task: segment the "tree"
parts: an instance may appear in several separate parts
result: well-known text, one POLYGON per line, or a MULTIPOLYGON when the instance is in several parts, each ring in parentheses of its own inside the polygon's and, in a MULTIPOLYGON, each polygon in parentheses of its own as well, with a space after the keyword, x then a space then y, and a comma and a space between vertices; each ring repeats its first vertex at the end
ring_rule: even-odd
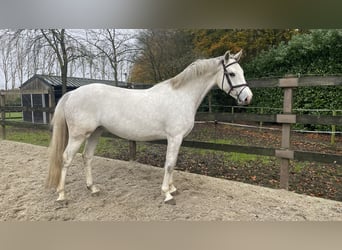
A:
POLYGON ((263 77, 271 75, 281 77, 287 74, 334 74, 342 72, 342 64, 340 63, 342 59, 342 30, 312 30, 310 33, 298 34, 286 43, 282 42, 277 47, 273 47, 267 51, 262 52, 250 62, 246 64, 246 73, 251 77, 263 77))
POLYGON ((18 85, 18 80, 20 85, 23 83, 26 72, 28 77, 30 77, 32 72, 35 73, 40 65, 39 64, 40 59, 42 56, 40 49, 40 44, 34 41, 37 33, 33 30, 9 30, 2 30, 2 35, 0 38, 2 46, 0 56, 3 63, 2 63, 4 76, 6 80, 6 86, 9 80, 13 81, 12 82, 12 88, 18 85))
POLYGON ((184 30, 143 30, 138 36, 138 45, 140 50, 136 58, 130 74, 130 80, 134 82, 141 82, 156 83, 167 79, 174 76, 180 72, 189 64, 194 60, 195 56, 193 53, 192 37, 190 33, 184 30))
POLYGON ((14 84, 21 83, 34 74, 48 74, 61 75, 63 84, 63 93, 66 93, 66 86, 67 76, 75 76, 79 75, 84 77, 108 79, 115 79, 116 83, 127 72, 136 48, 134 45, 134 32, 130 31, 108 30, 70 30, 60 29, 38 30, 25 29, 21 30, 0 30, 0 57, 1 77, 5 78, 6 88, 8 88, 11 80, 14 84))
POLYGON ((243 48, 244 51, 244 62, 251 60, 262 51, 267 50, 277 45, 282 42, 287 42, 295 34, 306 32, 298 29, 235 29, 231 30, 217 29, 207 29, 205 30, 193 30, 192 33, 194 37, 194 41, 195 51, 200 54, 202 54, 207 57, 219 56, 225 53, 225 51, 230 50, 236 52, 243 48))
POLYGON ((10 44, 11 40, 9 33, 7 30, 4 30, 0 35, 1 40, 0 49, 1 64, 1 68, 4 78, 4 86, 5 90, 8 90, 8 84, 10 80, 11 74, 10 75, 12 53, 12 49, 10 44))
POLYGON ((118 86, 119 77, 119 73, 120 69, 122 69, 124 64, 130 62, 132 57, 133 53, 136 53, 137 49, 132 41, 133 41, 135 36, 132 32, 120 31, 113 29, 104 29, 100 30, 90 30, 86 32, 86 41, 97 49, 93 53, 93 57, 97 58, 101 69, 102 75, 106 74, 105 73, 106 64, 109 63, 113 72, 114 81, 118 86))
POLYGON ((42 35, 45 39, 48 44, 53 50, 57 58, 59 65, 61 73, 62 87, 62 94, 65 94, 67 90, 67 86, 68 66, 70 62, 84 56, 87 52, 86 51, 85 46, 79 43, 78 39, 75 39, 72 35, 67 33, 65 29, 53 29, 45 30, 41 29, 40 31, 42 35))
MULTIPOLYGON (((295 35, 286 43, 280 43, 279 45, 261 53, 251 61, 246 64, 244 68, 247 76, 255 78, 270 76, 282 77, 287 74, 296 75, 328 75, 341 74, 342 70, 342 30, 313 30, 308 33, 295 35)), ((316 87, 301 87, 297 88, 294 94, 294 108, 301 109, 329 109, 334 110, 342 108, 342 90, 340 86, 318 86, 316 87)), ((257 88, 253 90, 254 94, 254 99, 252 105, 262 107, 281 108, 282 93, 280 89, 257 88)), ((310 126, 310 129, 316 128, 323 129, 320 125, 310 126)))
POLYGON ((67 80, 68 64, 69 62, 67 50, 65 39, 65 29, 58 30, 52 29, 50 30, 44 31, 46 30, 41 30, 41 32, 44 37, 48 43, 54 51, 57 57, 60 67, 61 71, 62 89, 62 95, 66 93, 67 89, 67 80))
POLYGON ((206 58, 220 56, 228 50, 236 52, 243 48, 244 54, 243 62, 247 62, 251 60, 262 51, 267 50, 277 45, 283 41, 286 42, 295 34, 304 32, 306 31, 291 29, 282 30, 266 29, 237 29, 233 30, 217 29, 200 29, 198 30, 144 30, 138 37, 138 43, 141 50, 135 62, 131 72, 131 77, 132 81, 149 82, 158 82, 173 76, 178 73, 196 58, 202 57, 206 58))

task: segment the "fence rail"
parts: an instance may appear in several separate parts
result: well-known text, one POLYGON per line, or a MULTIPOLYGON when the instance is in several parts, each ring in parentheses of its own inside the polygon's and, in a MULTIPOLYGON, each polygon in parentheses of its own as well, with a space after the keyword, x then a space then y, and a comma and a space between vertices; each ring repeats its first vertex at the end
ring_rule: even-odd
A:
MULTIPOLYGON (((228 144, 213 143, 209 142, 195 141, 190 141, 184 140, 181 146, 191 148, 211 150, 227 152, 232 152, 250 154, 268 156, 280 157, 293 160, 304 161, 313 161, 322 163, 335 164, 342 165, 342 155, 332 154, 326 154, 315 152, 299 151, 283 150, 275 148, 258 147, 254 146, 248 146, 228 144)), ((166 140, 162 140, 158 141, 153 141, 149 143, 156 144, 161 144, 166 145, 166 140)))
MULTIPOLYGON (((262 122, 277 123, 281 116, 281 114, 263 114, 241 113, 228 113, 225 112, 221 113, 196 113, 196 120, 201 121, 217 121, 224 122, 239 121, 258 122, 262 122)), ((304 124, 327 125, 342 125, 342 116, 324 115, 316 116, 318 115, 299 115, 294 114, 294 115, 295 123, 304 124)))
POLYGON ((251 88, 267 87, 303 87, 324 86, 342 86, 342 76, 338 75, 340 76, 305 76, 293 77, 285 78, 288 79, 295 79, 291 85, 287 84, 283 86, 281 82, 278 78, 250 79, 249 78, 248 82, 251 88))
POLYGON ((0 107, 0 112, 7 112, 5 113, 12 112, 17 112, 34 111, 45 112, 52 113, 54 112, 54 108, 44 107, 38 107, 40 106, 32 107, 14 106, 3 106, 5 107, 0 107))
MULTIPOLYGON (((264 114, 242 113, 232 113, 226 112, 214 113, 200 112, 196 114, 195 121, 213 121, 226 122, 237 121, 256 122, 260 122, 277 123, 279 118, 279 114, 264 114)), ((294 123, 304 124, 327 125, 342 125, 342 116, 332 115, 308 115, 302 114, 298 115, 294 114, 296 122, 294 123)), ((54 109, 55 108, 29 107, 5 106, 7 107, 0 107, 0 112, 6 113, 13 112, 38 111, 43 112, 53 113, 54 109)), ((1 120, 6 120, 10 118, 8 118, 1 120)), ((5 122, 8 123, 8 121, 5 122)))
MULTIPOLYGON (((289 164, 290 160, 307 161, 313 161, 334 164, 342 164, 342 155, 334 154, 326 154, 315 152, 295 151, 291 149, 291 124, 297 123, 339 126, 342 125, 342 116, 335 113, 332 115, 322 115, 318 116, 314 115, 294 114, 292 108, 293 89, 302 86, 337 86, 342 85, 342 76, 317 77, 305 76, 306 77, 294 78, 249 80, 251 87, 279 87, 283 89, 284 95, 283 110, 278 114, 229 113, 196 113, 195 121, 208 121, 227 122, 236 121, 277 123, 282 125, 282 135, 280 148, 269 148, 250 146, 235 145, 195 141, 183 141, 182 146, 200 149, 242 153, 269 156, 274 156, 280 159, 280 187, 288 190, 289 174, 289 164)), ((5 98, 2 93, 0 100, 0 105, 2 134, 2 138, 6 138, 6 133, 5 129, 6 125, 26 127, 33 127, 45 129, 49 129, 49 125, 10 121, 6 120, 5 112, 40 111, 52 113, 55 108, 29 107, 9 107, 5 106, 5 98)), ((130 159, 134 160, 136 157, 136 142, 130 141, 129 145, 130 153, 130 159)), ((153 141, 154 144, 166 144, 166 141, 153 141)))

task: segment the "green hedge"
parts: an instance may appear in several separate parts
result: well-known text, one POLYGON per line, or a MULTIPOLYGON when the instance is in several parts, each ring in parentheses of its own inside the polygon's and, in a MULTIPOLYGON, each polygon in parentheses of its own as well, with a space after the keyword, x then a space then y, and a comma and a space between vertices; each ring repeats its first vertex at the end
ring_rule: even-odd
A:
MULTIPOLYGON (((298 75, 340 75, 342 72, 342 30, 313 30, 309 33, 296 35, 287 43, 281 43, 280 45, 262 53, 253 60, 243 66, 247 78, 255 78, 271 76, 282 77, 287 74, 298 75)), ((317 109, 342 110, 342 90, 341 86, 321 86, 319 87, 303 87, 297 88, 294 92, 294 109, 317 109)), ((253 89, 254 96, 252 106, 276 108, 282 108, 282 104, 283 94, 281 89, 270 88, 263 88, 259 89, 253 89)), ((311 125, 297 125, 298 128, 310 129, 329 130, 331 126, 311 125)), ((321 115, 331 113, 320 113, 321 115)))

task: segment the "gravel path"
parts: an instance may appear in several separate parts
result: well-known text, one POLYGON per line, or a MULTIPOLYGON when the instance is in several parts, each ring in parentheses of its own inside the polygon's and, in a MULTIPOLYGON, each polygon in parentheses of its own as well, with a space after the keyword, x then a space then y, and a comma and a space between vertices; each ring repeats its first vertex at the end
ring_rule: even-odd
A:
POLYGON ((85 178, 81 163, 81 158, 78 154, 68 172, 66 187, 69 202, 66 206, 55 203, 57 196, 55 192, 44 188, 44 184, 47 173, 47 148, 10 141, 2 140, 0 144, 0 221, 64 221, 68 220, 77 221, 149 221, 198 220, 209 221, 213 220, 242 221, 325 221, 342 220, 342 202, 323 199, 297 194, 282 190, 275 190, 247 184, 177 171, 174 175, 175 183, 180 193, 176 196, 177 205, 163 205, 163 196, 160 191, 163 174, 163 169, 153 167, 134 162, 128 162, 96 157, 93 162, 93 169, 94 181, 100 187, 101 191, 99 196, 92 197, 85 186, 85 178))

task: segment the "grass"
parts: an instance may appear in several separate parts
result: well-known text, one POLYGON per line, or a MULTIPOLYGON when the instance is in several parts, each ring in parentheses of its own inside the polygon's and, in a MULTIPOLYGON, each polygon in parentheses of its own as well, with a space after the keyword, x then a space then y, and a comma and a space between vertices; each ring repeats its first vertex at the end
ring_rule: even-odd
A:
MULTIPOLYGON (((6 139, 26 143, 43 146, 48 146, 50 141, 51 132, 46 130, 17 128, 12 126, 6 126, 6 139)), ((128 150, 129 146, 128 141, 116 138, 100 137, 99 142, 96 148, 95 155, 110 158, 118 158, 123 155, 128 156, 128 150)), ((211 151, 212 154, 217 154, 222 155, 225 162, 230 162, 237 165, 248 165, 252 166, 257 162, 264 165, 267 165, 274 161, 274 157, 256 155, 250 154, 231 152, 219 152, 211 151)), ((209 151, 204 149, 188 148, 182 148, 181 151, 186 153, 203 156, 208 155, 209 151)), ((137 152, 140 154, 148 154, 150 149, 151 145, 146 143, 137 143, 137 152)), ((293 166, 292 168, 295 173, 299 173, 307 166, 306 162, 293 161, 293 166)), ((216 139, 214 140, 209 140, 209 142, 221 144, 231 144, 235 141, 228 139, 216 139)), ((83 152, 84 145, 80 148, 79 152, 83 152)))
MULTIPOLYGON (((211 151, 213 155, 214 154, 218 154, 223 155, 223 159, 227 162, 231 162, 238 165, 241 164, 248 165, 252 165, 250 166, 254 165, 249 163, 261 162, 259 163, 266 165, 273 161, 274 161, 274 157, 265 156, 250 154, 241 153, 233 152, 211 151)), ((180 149, 185 151, 183 152, 188 152, 194 154, 198 154, 202 156, 203 156, 207 155, 209 151, 205 149, 187 148, 184 148, 180 149)), ((237 143, 233 140, 227 139, 216 139, 212 140, 208 140, 208 142, 220 144, 233 144, 237 143)))
POLYGON ((6 139, 20 142, 34 144, 34 145, 47 146, 49 145, 50 137, 50 132, 48 131, 32 129, 24 129, 16 128, 12 126, 6 126, 6 139))
POLYGON ((231 152, 233 153, 228 153, 229 155, 229 160, 237 164, 244 164, 254 162, 259 162, 262 164, 268 164, 272 161, 271 157, 267 156, 262 156, 250 154, 239 153, 231 152))
POLYGON ((293 161, 292 164, 293 164, 292 166, 292 170, 294 173, 298 173, 297 174, 302 172, 304 168, 309 164, 306 162, 293 161))
MULTIPOLYGON (((225 160, 235 162, 233 163, 239 164, 243 164, 257 161, 262 163, 263 164, 267 164, 271 161, 271 157, 250 154, 231 152, 224 152, 224 156, 225 160)), ((220 144, 236 144, 240 143, 235 140, 227 139, 214 139, 216 140, 211 140, 209 141, 215 143, 220 144)))
MULTIPOLYGON (((48 146, 50 141, 51 132, 46 130, 24 128, 18 128, 11 126, 6 126, 6 139, 26 143, 43 146, 48 146)), ((125 154, 128 158, 128 150, 129 146, 128 141, 121 139, 115 138, 101 137, 95 151, 95 155, 111 158, 117 158, 125 154)), ((237 165, 253 165, 257 162, 264 165, 270 164, 274 159, 274 157, 256 155, 250 154, 231 152, 221 152, 211 151, 211 154, 217 154, 222 155, 225 162, 230 162, 237 165)), ((202 156, 208 155, 209 151, 204 149, 188 148, 182 148, 181 152, 202 156)), ((148 154, 150 150, 151 145, 146 143, 137 143, 137 152, 140 154, 148 154)), ((306 162, 293 161, 292 170, 296 173, 301 173, 303 169, 307 166, 306 162)), ((231 144, 235 142, 229 139, 216 139, 214 140, 208 140, 208 142, 223 144, 231 144)), ((83 152, 84 145, 80 148, 79 152, 83 152)))
POLYGON ((7 113, 6 111, 5 116, 6 119, 17 120, 22 120, 22 112, 9 112, 7 113))
MULTIPOLYGON (((49 146, 51 134, 51 132, 47 130, 36 129, 26 128, 18 128, 11 126, 6 126, 6 139, 19 142, 42 146, 49 146)), ((128 151, 129 145, 128 141, 122 139, 116 138, 100 137, 99 142, 96 148, 95 155, 101 156, 109 158, 117 158, 121 155, 128 155, 128 151)), ((137 145, 137 152, 144 152, 147 147, 145 144, 139 143, 137 145)), ((84 144, 80 148, 79 152, 83 152, 84 144)))
MULTIPOLYGON (((118 158, 119 155, 124 151, 128 152, 129 145, 128 141, 122 139, 116 138, 100 137, 99 142, 97 145, 96 149, 95 154, 96 155, 109 158, 118 158)), ((80 150, 81 153, 83 150, 83 146, 80 150)))
MULTIPOLYGON (((36 145, 47 146, 49 145, 51 133, 48 131, 33 129, 21 129, 10 126, 6 127, 7 134, 6 136, 8 140, 11 140, 26 143, 30 143, 36 145)), ((97 146, 96 149, 95 155, 111 158, 118 158, 116 157, 124 152, 128 154, 128 141, 120 139, 114 138, 101 137, 97 146)), ((245 164, 257 161, 266 164, 271 161, 271 157, 248 154, 231 152, 220 152, 220 154, 223 154, 225 161, 229 161, 238 164, 245 164)), ((202 149, 186 148, 181 149, 188 151, 186 152, 198 154, 203 156, 208 154, 208 150, 202 149)), ((137 152, 142 153, 147 152, 149 145, 144 143, 137 143, 137 152)), ((227 139, 216 139, 209 142, 224 144, 230 144, 234 142, 227 139)), ((79 152, 83 152, 84 145, 80 148, 79 152)))

